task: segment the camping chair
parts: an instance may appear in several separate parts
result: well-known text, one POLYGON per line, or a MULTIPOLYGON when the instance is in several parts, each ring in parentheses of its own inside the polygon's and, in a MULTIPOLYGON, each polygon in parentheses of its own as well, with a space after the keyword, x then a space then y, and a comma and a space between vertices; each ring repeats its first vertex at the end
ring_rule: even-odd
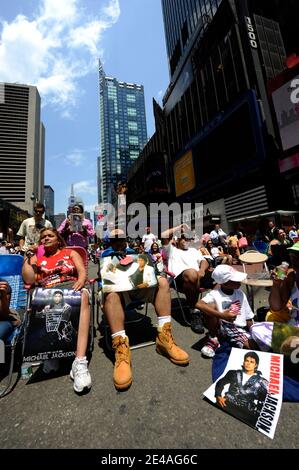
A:
MULTIPOLYGON (((68 325, 63 331, 59 331, 59 323, 55 326, 55 311, 54 307, 52 316, 41 310, 52 299, 51 295, 54 290, 61 290, 60 284, 49 289, 38 288, 36 289, 30 289, 24 323, 24 328, 23 361, 33 366, 39 366, 44 360, 55 358, 54 353, 58 348, 50 346, 43 351, 38 351, 38 347, 32 338, 39 337, 39 325, 47 331, 56 332, 58 337, 69 342, 69 349, 64 345, 61 349, 66 353, 57 357, 60 358, 71 357, 72 353, 75 355, 77 336, 73 331, 78 329, 81 302, 79 296, 73 292, 72 288, 66 289, 62 288, 64 301, 66 297, 66 303, 71 306, 72 310, 70 314, 68 325), (52 327, 49 323, 52 322, 52 327), (49 352, 49 356, 46 352, 49 352)), ((94 290, 94 279, 88 281, 91 287, 91 303, 90 307, 91 311, 90 320, 89 347, 89 352, 93 350, 94 336, 94 301, 95 297, 94 290)), ((82 247, 73 246, 71 247, 65 247, 70 251, 76 251, 82 258, 86 269, 88 269, 88 258, 86 250, 82 247)), ((48 341, 45 334, 44 344, 48 341)))
MULTIPOLYGON (((11 296, 10 307, 11 309, 25 311, 27 294, 23 284, 22 274, 23 256, 14 254, 12 255, 0 255, 0 277, 6 280, 9 284, 12 290, 11 296)), ((12 376, 14 367, 16 349, 23 339, 23 321, 20 326, 16 327, 12 333, 5 339, 5 346, 1 352, 10 354, 9 372, 6 380, 6 384, 0 392, 0 398, 8 394, 13 388, 13 386, 11 387, 12 376)), ((20 374, 20 370, 17 377, 18 381, 20 374)))
POLYGON ((252 246, 253 246, 255 250, 259 252, 267 255, 268 253, 269 248, 269 244, 267 242, 260 240, 256 240, 252 242, 252 246))
POLYGON ((65 247, 71 251, 76 251, 81 257, 83 261, 86 270, 88 282, 90 289, 91 312, 90 319, 91 317, 90 334, 90 350, 91 352, 93 348, 95 331, 94 322, 95 299, 95 285, 96 279, 94 278, 88 279, 88 254, 86 250, 82 247, 78 246, 72 246, 68 247, 65 247))

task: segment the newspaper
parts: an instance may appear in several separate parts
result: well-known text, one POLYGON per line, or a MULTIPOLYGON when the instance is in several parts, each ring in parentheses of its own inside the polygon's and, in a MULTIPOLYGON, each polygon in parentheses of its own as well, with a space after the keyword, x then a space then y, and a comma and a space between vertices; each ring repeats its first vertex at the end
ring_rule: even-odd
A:
POLYGON ((223 373, 216 382, 207 389, 204 394, 210 401, 228 413, 244 422, 273 440, 280 412, 282 402, 283 384, 283 355, 265 352, 244 350, 245 349, 232 348, 227 365, 223 373))

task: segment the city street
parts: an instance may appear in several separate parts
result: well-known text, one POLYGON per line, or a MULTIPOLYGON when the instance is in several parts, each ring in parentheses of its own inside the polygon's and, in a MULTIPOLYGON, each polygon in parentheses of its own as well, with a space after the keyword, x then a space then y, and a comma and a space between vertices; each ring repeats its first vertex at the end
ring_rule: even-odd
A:
MULTIPOLYGON (((93 383, 90 393, 80 396, 75 394, 67 371, 47 377, 38 371, 29 383, 20 379, 14 391, 0 401, 0 439, 2 449, 30 448, 51 449, 81 448, 92 449, 193 449, 298 448, 298 403, 283 403, 280 418, 277 426, 275 438, 271 440, 208 403, 202 395, 211 383, 211 360, 202 358, 199 349, 199 343, 202 337, 195 334, 187 327, 174 320, 173 324, 175 340, 190 353, 191 361, 189 366, 184 368, 176 366, 163 357, 157 354, 154 345, 133 351, 133 368, 134 380, 130 389, 122 393, 115 391, 112 380, 113 364, 103 350, 100 332, 98 330, 90 365, 93 383)), ((264 305, 267 301, 268 291, 257 292, 256 305, 264 305)), ((150 334, 156 321, 154 310, 150 307, 150 316, 153 322, 148 327, 150 334)), ((95 275, 95 264, 90 267, 90 276, 95 275)), ((132 328, 129 333, 133 341, 133 334, 138 328, 132 328)))

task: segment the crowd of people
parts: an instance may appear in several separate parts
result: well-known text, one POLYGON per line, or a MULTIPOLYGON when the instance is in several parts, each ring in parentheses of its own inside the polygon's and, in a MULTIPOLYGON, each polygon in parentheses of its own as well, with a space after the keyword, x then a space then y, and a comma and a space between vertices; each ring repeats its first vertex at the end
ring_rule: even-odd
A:
MULTIPOLYGON (((271 350, 270 323, 277 322, 290 324, 299 330, 299 233, 295 226, 287 232, 270 221, 264 233, 260 230, 256 233, 257 240, 265 242, 268 259, 272 268, 273 285, 269 297, 269 311, 263 326, 254 322, 254 314, 240 285, 247 275, 235 269, 243 252, 252 247, 244 232, 240 230, 226 234, 219 224, 199 239, 185 223, 161 232, 160 238, 151 232, 151 227, 147 227, 142 238, 135 240, 126 239, 121 229, 113 228, 105 238, 90 249, 90 239, 94 234, 91 222, 83 217, 83 206, 76 204, 71 207, 68 216, 56 230, 44 216, 44 204, 35 204, 34 216, 23 221, 18 232, 18 247, 3 240, 0 249, 1 254, 21 253, 24 258, 22 274, 25 283, 34 287, 66 289, 71 289, 81 296, 80 318, 77 339, 76 356, 71 368, 70 375, 74 382, 74 391, 80 392, 91 387, 91 379, 86 356, 90 322, 90 310, 86 268, 80 256, 72 247, 83 247, 94 262, 116 255, 121 258, 118 265, 119 274, 124 273, 133 261, 132 254, 138 255, 135 268, 130 271, 129 281, 134 288, 130 289, 108 290, 102 294, 102 309, 110 329, 115 361, 113 376, 114 385, 117 390, 125 390, 131 386, 133 378, 130 346, 124 323, 126 305, 133 300, 153 303, 157 316, 156 351, 178 366, 186 366, 189 362, 188 353, 175 342, 172 331, 170 280, 175 278, 177 289, 185 295, 189 310, 191 329, 200 335, 206 331, 206 342, 201 351, 202 355, 209 358, 214 356, 221 342, 225 341, 236 348, 271 350), (289 266, 284 279, 278 276, 276 266, 282 261, 288 261, 289 266), (144 274, 155 272, 153 282, 148 281, 144 274)), ((0 338, 4 338, 20 321, 10 307, 11 288, 5 279, 0 279, 0 338)), ((44 365, 44 372, 55 370, 60 366, 57 360, 48 360, 44 365)), ((114 284, 115 268, 109 261, 104 265, 110 273, 109 283, 114 284)), ((221 396, 218 403, 223 406, 221 396)))

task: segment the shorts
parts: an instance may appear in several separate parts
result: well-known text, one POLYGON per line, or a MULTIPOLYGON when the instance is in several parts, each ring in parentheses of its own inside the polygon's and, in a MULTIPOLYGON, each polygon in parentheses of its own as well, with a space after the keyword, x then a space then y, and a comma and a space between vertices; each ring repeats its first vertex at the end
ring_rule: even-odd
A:
MULTIPOLYGON (((131 303, 135 301, 140 301, 146 303, 150 303, 154 304, 155 298, 158 288, 158 286, 154 286, 152 287, 144 288, 140 289, 136 289, 131 291, 119 292, 118 293, 121 297, 123 305, 126 306, 131 303)), ((102 301, 105 301, 106 296, 110 294, 108 293, 104 293, 102 301)))
MULTIPOLYGON (((200 279, 200 287, 208 290, 213 288, 215 286, 215 282, 213 280, 211 276, 212 272, 207 270, 205 273, 204 277, 200 279)), ((183 278, 183 272, 178 275, 175 279, 177 287, 179 291, 179 292, 183 292, 183 283, 184 285, 183 278)))
POLYGON ((236 327, 233 323, 222 320, 220 320, 220 330, 222 337, 229 341, 229 342, 233 347, 242 348, 243 348, 245 343, 247 342, 250 337, 250 335, 246 330, 241 327, 236 327))

